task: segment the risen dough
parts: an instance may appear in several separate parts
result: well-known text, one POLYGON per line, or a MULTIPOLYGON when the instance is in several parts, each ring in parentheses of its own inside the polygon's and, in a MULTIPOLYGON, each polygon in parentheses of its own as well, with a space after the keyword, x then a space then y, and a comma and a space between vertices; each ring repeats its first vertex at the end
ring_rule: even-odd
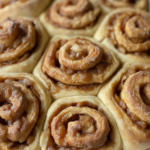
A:
POLYGON ((80 36, 76 37, 62 35, 60 36, 55 36, 50 42, 45 53, 36 67, 33 73, 43 82, 45 86, 49 91, 55 99, 68 96, 81 95, 96 95, 99 91, 101 84, 111 76, 118 67, 119 63, 115 56, 109 49, 95 41, 94 39, 87 37, 80 36))

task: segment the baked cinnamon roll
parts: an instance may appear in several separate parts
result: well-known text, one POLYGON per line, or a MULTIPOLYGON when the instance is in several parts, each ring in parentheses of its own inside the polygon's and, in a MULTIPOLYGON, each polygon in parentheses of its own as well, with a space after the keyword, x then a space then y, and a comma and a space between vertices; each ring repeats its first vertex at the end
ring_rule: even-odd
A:
POLYGON ((119 9, 115 11, 114 11, 106 17, 95 34, 94 36, 96 40, 100 41, 104 41, 102 43, 111 48, 118 56, 123 63, 126 62, 144 62, 149 63, 150 61, 150 29, 149 31, 150 25, 150 15, 146 12, 143 11, 130 9, 125 8, 123 9, 119 9))
POLYGON ((48 36, 46 32, 38 20, 29 18, 16 18, 10 19, 0 22, 0 72, 32 72, 33 69, 37 63, 48 41, 48 36))
POLYGON ((40 141, 41 149, 44 150, 71 150, 73 149, 80 150, 122 150, 122 142, 116 124, 112 115, 102 103, 99 98, 92 96, 75 96, 73 97, 69 97, 60 99, 54 102, 50 108, 49 108, 44 128, 40 141))
POLYGON ((52 39, 44 55, 34 70, 33 74, 41 80, 52 95, 55 100, 62 97, 78 95, 96 95, 99 91, 101 84, 112 75, 117 68, 119 64, 118 60, 116 58, 113 53, 103 46, 95 42, 94 39, 87 37, 72 37, 63 35, 61 36, 57 36, 52 39))
POLYGON ((118 8, 122 8, 126 7, 127 8, 129 7, 138 9, 143 10, 148 10, 148 4, 149 6, 148 1, 149 0, 99 0, 100 5, 104 12, 109 13, 109 12, 118 8))
POLYGON ((43 85, 37 78, 32 75, 28 74, 13 74, 15 73, 8 74, 0 73, 0 134, 0 149, 3 150, 40 150, 39 142, 41 133, 44 123, 46 116, 47 111, 51 101, 49 94, 46 91, 43 85))
POLYGON ((92 36, 96 30, 98 28, 99 24, 104 16, 99 6, 98 0, 55 0, 48 10, 41 15, 40 18, 41 21, 46 28, 50 35, 64 34, 75 35, 85 35, 92 36))
POLYGON ((122 138, 123 144, 123 149, 126 150, 133 149, 140 150, 144 150, 150 147, 150 104, 149 100, 150 100, 149 94, 150 84, 150 66, 145 64, 140 64, 134 63, 136 64, 127 64, 118 72, 114 78, 103 87, 98 95, 103 102, 111 112, 113 115, 116 121, 122 138))
POLYGON ((41 0, 0 0, 0 20, 3 20, 9 17, 23 16, 34 17, 38 16, 47 6, 48 5, 50 4, 51 0, 42 0, 42 2, 41 4, 41 0))

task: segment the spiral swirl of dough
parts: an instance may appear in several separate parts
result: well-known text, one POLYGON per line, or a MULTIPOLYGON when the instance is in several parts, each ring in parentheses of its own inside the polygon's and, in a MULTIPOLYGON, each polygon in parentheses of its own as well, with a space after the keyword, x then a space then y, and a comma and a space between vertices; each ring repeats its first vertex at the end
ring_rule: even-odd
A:
POLYGON ((77 1, 71 0, 62 0, 58 2, 52 5, 53 6, 49 9, 48 14, 51 21, 53 23, 63 28, 76 29, 80 29, 90 25, 91 24, 95 22, 98 17, 100 13, 100 9, 97 5, 97 7, 93 6, 89 0, 75 0, 77 1))
POLYGON ((149 14, 143 11, 138 12, 134 12, 126 12, 119 16, 116 20, 114 28, 114 33, 119 46, 123 46, 127 51, 128 52, 140 52, 148 50, 150 47, 150 18, 149 14))
POLYGON ((36 123, 38 118, 39 112, 39 104, 38 100, 34 94, 22 83, 15 81, 8 81, 6 80, 5 82, 1 82, 0 85, 0 104, 1 102, 0 111, 1 122, 0 125, 0 133, 1 131, 0 137, 0 141, 5 141, 9 140, 13 142, 17 142, 21 143, 25 141, 28 137, 36 123))
POLYGON ((132 114, 136 115, 137 113, 139 118, 139 119, 150 124, 150 106, 144 103, 147 101, 149 101, 150 100, 150 96, 149 92, 150 88, 150 72, 146 71, 141 71, 136 73, 135 73, 129 76, 125 83, 124 84, 123 88, 121 92, 121 98, 128 108, 132 114), (144 100, 141 95, 141 93, 145 95, 145 96, 144 100), (146 101, 145 100, 146 98, 146 101))
POLYGON ((0 23, 0 63, 10 62, 22 57, 26 54, 30 52, 35 45, 36 43, 36 31, 32 23, 31 22, 24 19, 17 18, 19 19, 8 19, 0 23))
POLYGON ((100 83, 101 81, 100 77, 97 73, 99 69, 98 65, 100 63, 103 52, 103 51, 100 47, 86 39, 82 38, 75 38, 67 41, 64 45, 59 47, 59 44, 54 42, 51 45, 45 56, 43 63, 43 69, 44 73, 46 73, 51 77, 54 79, 63 83, 70 84, 78 85, 96 83, 100 83), (59 66, 58 68, 57 62, 58 60, 59 66))
POLYGON ((102 146, 103 146, 107 139, 107 136, 109 132, 109 127, 107 118, 101 113, 93 109, 86 107, 78 108, 80 107, 68 107, 57 115, 52 121, 51 127, 52 131, 52 135, 54 139, 58 146, 69 146, 74 147, 83 148, 87 147, 92 149, 93 148, 98 148, 102 146), (66 130, 65 125, 65 124, 67 121, 75 115, 80 115, 79 118, 79 120, 70 122, 68 123, 68 127, 66 130), (96 128, 95 126, 96 124, 96 128))
POLYGON ((94 67, 101 59, 102 54, 102 50, 97 46, 94 46, 91 42, 83 40, 83 39, 74 39, 69 41, 61 48, 60 49, 59 56, 59 60, 60 64, 61 64, 72 69, 79 70, 83 70, 94 67), (76 58, 70 58, 69 55, 70 53, 74 53, 73 52, 77 53, 76 56, 76 58), (78 51, 79 53, 81 52, 85 53, 86 57, 81 57, 79 56, 78 58, 78 51))

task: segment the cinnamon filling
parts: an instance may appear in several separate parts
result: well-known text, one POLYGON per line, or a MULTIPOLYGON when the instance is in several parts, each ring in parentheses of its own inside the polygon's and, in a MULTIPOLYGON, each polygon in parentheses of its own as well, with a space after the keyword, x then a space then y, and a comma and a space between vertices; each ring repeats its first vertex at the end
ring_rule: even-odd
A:
MULTIPOLYGON (((89 90, 94 88, 98 86, 102 81, 100 78, 104 77, 105 72, 110 66, 113 62, 112 61, 112 56, 104 51, 98 46, 88 40, 87 40, 83 38, 75 38, 77 39, 65 40, 59 40, 55 42, 52 42, 44 58, 42 69, 42 70, 53 83, 59 88, 76 89, 80 89, 89 90), (97 75, 101 74, 101 77, 99 78, 94 76, 99 76, 97 75)), ((52 89, 51 90, 52 92, 56 92, 52 89)))
POLYGON ((116 87, 115 94, 114 92, 115 99, 118 104, 125 112, 130 118, 134 124, 136 124, 140 129, 145 130, 150 129, 150 121, 149 116, 148 114, 150 113, 149 109, 150 105, 150 97, 149 93, 150 87, 150 83, 148 79, 150 75, 149 70, 146 69, 148 68, 143 68, 139 66, 140 67, 132 67, 123 75, 121 80, 117 86, 116 87), (133 88, 132 89, 132 84, 135 87, 133 88))
POLYGON ((149 52, 150 46, 150 33, 149 27, 150 29, 149 22, 149 16, 147 13, 143 13, 128 12, 124 13, 116 14, 110 18, 109 24, 107 32, 107 36, 111 41, 117 50, 121 53, 126 54, 130 54, 142 57, 149 58, 150 50, 149 52))
POLYGON ((56 26, 69 29, 82 29, 86 27, 91 26, 95 23, 100 14, 100 10, 98 6, 95 7, 89 0, 63 0, 53 4, 50 8, 47 13, 47 19, 51 22, 56 26))
POLYGON ((34 131, 34 127, 37 121, 39 113, 39 100, 38 102, 39 95, 35 88, 34 87, 34 83, 30 80, 26 78, 21 78, 17 79, 13 78, 9 78, 5 79, 6 78, 1 78, 0 81, 0 98, 1 96, 0 103, 0 131, 1 129, 0 141, 6 143, 8 148, 22 148, 30 144, 34 141, 35 135, 34 131))
POLYGON ((87 149, 87 150, 100 148, 101 147, 105 144, 109 143, 109 137, 110 127, 107 119, 104 114, 103 110, 97 106, 89 102, 78 102, 80 103, 65 104, 60 107, 59 106, 53 115, 51 120, 49 120, 49 127, 51 130, 51 135, 49 135, 49 145, 47 145, 47 150, 51 148, 55 150, 62 149, 62 150, 69 149, 67 150, 76 149, 87 149), (89 111, 90 109, 90 113, 88 113, 89 111))
POLYGON ((31 22, 26 20, 20 19, 12 20, 12 18, 0 23, 0 67, 2 67, 8 65, 13 64, 24 61, 25 60, 32 54, 35 48, 36 43, 38 39, 38 35, 35 29, 35 25, 31 22))

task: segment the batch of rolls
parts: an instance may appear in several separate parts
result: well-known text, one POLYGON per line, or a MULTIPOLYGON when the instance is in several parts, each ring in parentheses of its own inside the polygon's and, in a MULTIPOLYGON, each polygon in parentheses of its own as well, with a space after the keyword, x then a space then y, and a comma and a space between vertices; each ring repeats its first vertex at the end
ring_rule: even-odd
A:
POLYGON ((145 150, 150 148, 150 16, 148 13, 148 0, 0 0, 0 150, 145 150))

